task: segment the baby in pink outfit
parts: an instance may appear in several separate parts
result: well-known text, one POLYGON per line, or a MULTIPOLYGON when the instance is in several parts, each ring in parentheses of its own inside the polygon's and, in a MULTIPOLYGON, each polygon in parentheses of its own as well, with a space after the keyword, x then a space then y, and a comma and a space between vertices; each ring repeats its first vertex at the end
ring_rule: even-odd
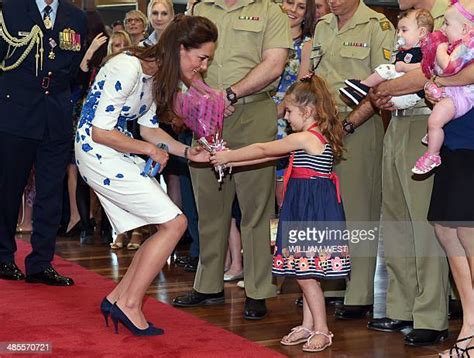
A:
MULTIPOLYGON (((441 30, 446 36, 448 41, 438 45, 434 64, 429 66, 432 73, 438 76, 450 76, 456 74, 463 68, 474 61, 474 3, 470 0, 461 0, 453 3, 445 13, 445 22, 441 30)), ((444 133, 443 128, 448 122, 465 114, 474 106, 474 85, 438 88, 435 83, 429 82, 425 89, 440 100, 434 107, 428 121, 428 151, 418 159, 412 171, 416 174, 425 174, 441 164, 439 153, 444 141, 444 133)))

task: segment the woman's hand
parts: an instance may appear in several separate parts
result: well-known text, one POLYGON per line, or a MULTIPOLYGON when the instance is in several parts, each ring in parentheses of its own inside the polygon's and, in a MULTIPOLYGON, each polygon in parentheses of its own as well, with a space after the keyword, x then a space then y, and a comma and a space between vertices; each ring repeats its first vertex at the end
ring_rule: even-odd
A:
POLYGON ((434 105, 435 104, 442 99, 442 93, 443 91, 441 87, 437 86, 437 84, 431 80, 426 83, 424 88, 425 90, 425 99, 429 102, 434 105))
POLYGON ((200 162, 204 163, 209 162, 210 156, 209 152, 208 152, 201 147, 199 146, 195 146, 197 147, 193 147, 189 148, 188 153, 188 159, 195 162, 200 162))
POLYGON ((229 158, 230 150, 226 150, 224 151, 216 152, 215 154, 211 156, 210 160, 211 162, 214 166, 221 165, 225 165, 229 163, 229 158))
POLYGON ((89 50, 93 53, 99 49, 102 45, 108 41, 108 38, 103 33, 99 33, 93 40, 90 46, 89 45, 89 50))
POLYGON ((157 148, 159 147, 153 146, 153 149, 149 155, 152 160, 160 164, 160 168, 159 172, 161 173, 164 168, 166 165, 169 158, 169 155, 167 151, 157 148))

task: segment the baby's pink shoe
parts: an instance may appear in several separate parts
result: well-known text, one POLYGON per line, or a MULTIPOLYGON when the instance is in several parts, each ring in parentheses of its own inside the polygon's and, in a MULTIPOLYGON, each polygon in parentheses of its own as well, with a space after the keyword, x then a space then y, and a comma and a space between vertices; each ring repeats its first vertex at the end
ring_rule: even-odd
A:
POLYGON ((425 152, 417 161, 415 165, 412 169, 412 172, 416 174, 425 174, 429 172, 436 167, 440 165, 441 165, 441 158, 439 155, 433 154, 428 153, 430 152, 425 152))

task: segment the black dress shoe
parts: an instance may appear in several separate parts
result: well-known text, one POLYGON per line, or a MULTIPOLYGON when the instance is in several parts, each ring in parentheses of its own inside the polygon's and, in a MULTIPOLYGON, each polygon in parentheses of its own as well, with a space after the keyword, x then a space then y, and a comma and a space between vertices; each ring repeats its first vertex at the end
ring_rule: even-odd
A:
POLYGON ((0 262, 0 279, 13 280, 24 280, 25 276, 17 266, 14 262, 0 262))
MULTIPOLYGON (((334 304, 337 307, 342 306, 344 301, 344 298, 342 297, 325 297, 325 303, 328 305, 334 304)), ((303 297, 300 297, 295 300, 295 304, 299 307, 303 307, 303 297)))
POLYGON ((192 258, 191 256, 177 256, 175 260, 175 264, 180 267, 185 267, 189 262, 192 258))
POLYGON ((184 270, 188 272, 196 272, 197 270, 199 259, 199 257, 190 257, 190 259, 186 265, 184 266, 184 270))
POLYGON ((172 302, 173 306, 184 307, 193 307, 201 305, 211 305, 224 303, 225 301, 224 290, 218 293, 210 294, 206 294, 198 292, 194 290, 186 295, 176 297, 172 302))
POLYGON ((265 302, 265 299, 254 299, 247 297, 245 302, 244 311, 244 318, 250 320, 260 320, 266 317, 267 315, 267 310, 265 302))
POLYGON ((328 304, 332 304, 338 307, 340 307, 344 305, 344 297, 325 297, 325 303, 328 304))
POLYGON ((371 305, 342 305, 338 307, 337 306, 334 314, 337 319, 357 319, 364 318, 372 312, 373 306, 371 305))
POLYGON ((406 345, 413 346, 422 346, 433 345, 443 341, 448 337, 448 330, 442 330, 442 331, 427 329, 414 329, 406 335, 404 340, 406 345))
POLYGON ((44 271, 26 276, 26 282, 31 283, 40 283, 48 285, 57 286, 70 286, 74 285, 74 281, 70 278, 63 276, 58 273, 51 267, 44 269, 44 271))
POLYGON ((399 332, 404 329, 413 327, 413 321, 408 321, 392 319, 386 317, 384 318, 374 319, 370 321, 367 326, 368 329, 385 332, 399 332))

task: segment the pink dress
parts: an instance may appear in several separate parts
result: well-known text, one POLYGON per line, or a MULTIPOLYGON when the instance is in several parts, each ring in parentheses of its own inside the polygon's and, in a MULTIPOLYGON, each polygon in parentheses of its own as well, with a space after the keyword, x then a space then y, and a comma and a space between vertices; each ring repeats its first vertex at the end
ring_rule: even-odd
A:
MULTIPOLYGON (((440 76, 450 76, 454 75, 469 64, 474 62, 474 29, 471 29, 465 37, 448 47, 448 51, 450 58, 448 65, 443 71, 436 63, 434 55, 438 44, 447 40, 441 32, 437 31, 427 36, 425 43, 422 47, 424 56, 423 55, 422 69, 429 78, 432 74, 440 76)), ((455 106, 455 119, 463 115, 473 108, 474 100, 474 84, 470 85, 462 86, 443 87, 445 97, 449 97, 453 102, 455 106)))

